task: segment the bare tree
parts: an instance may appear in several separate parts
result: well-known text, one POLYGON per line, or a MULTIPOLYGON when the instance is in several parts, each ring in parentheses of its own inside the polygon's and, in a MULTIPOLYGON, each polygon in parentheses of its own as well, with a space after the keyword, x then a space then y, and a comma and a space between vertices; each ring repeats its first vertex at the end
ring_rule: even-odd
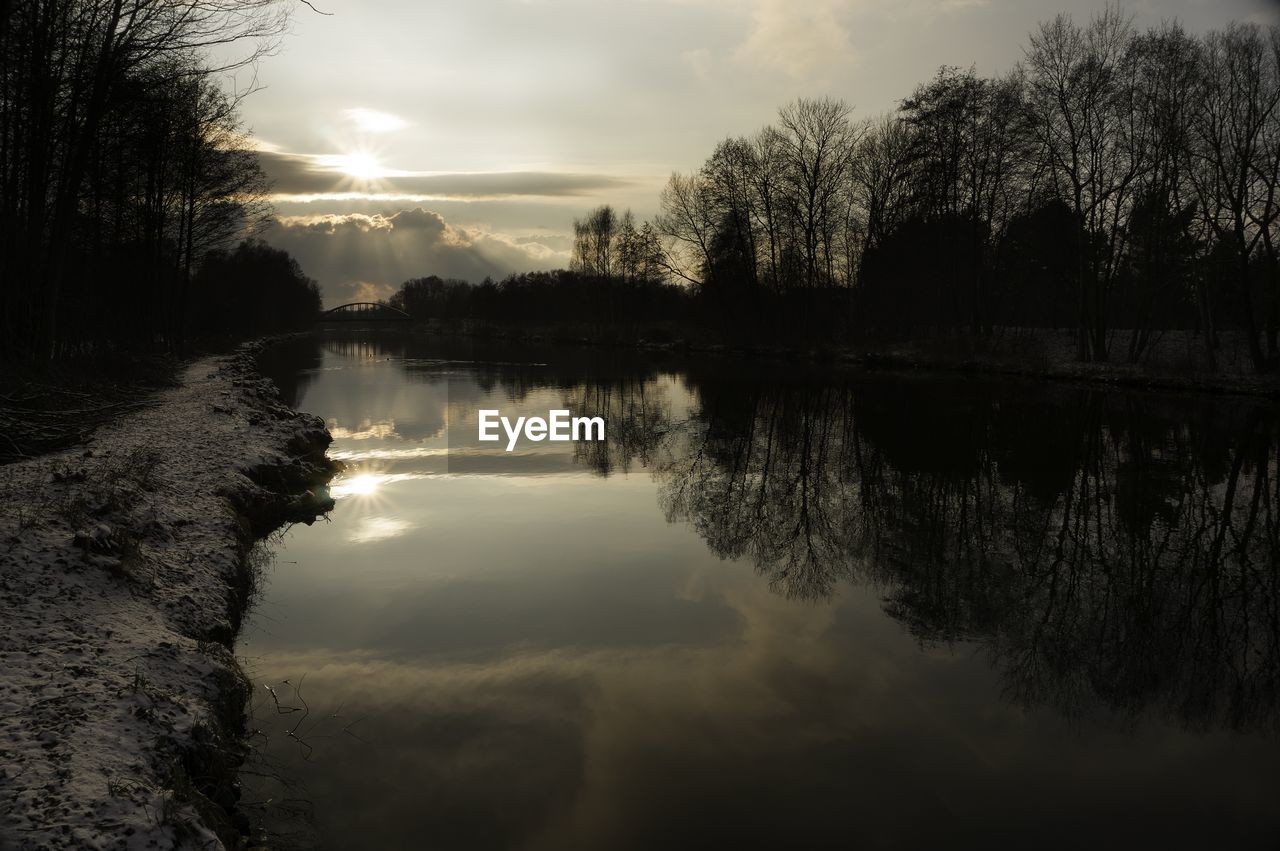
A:
POLYGON ((589 212, 585 219, 574 221, 575 240, 571 263, 574 270, 593 277, 610 278, 615 274, 615 243, 618 233, 618 216, 610 205, 602 205, 589 212))
POLYGON ((987 279, 988 260, 998 241, 997 235, 1019 200, 1017 188, 1025 177, 1021 173, 1028 158, 1028 136, 1021 75, 1015 74, 1000 80, 979 78, 974 71, 943 67, 932 82, 922 86, 902 104, 901 120, 910 131, 906 138, 909 171, 897 178, 908 186, 914 215, 939 221, 953 240, 964 244, 934 247, 968 259, 967 268, 953 268, 952 287, 962 293, 971 330, 979 335, 989 330, 987 279))
POLYGON ((1107 360, 1107 298, 1125 231, 1123 227, 1135 182, 1145 167, 1145 146, 1133 136, 1131 23, 1112 5, 1082 28, 1063 14, 1034 33, 1026 55, 1029 105, 1040 152, 1057 196, 1066 201, 1077 219, 1077 291, 1079 311, 1078 357, 1082 360, 1107 360))
POLYGON ((784 150, 781 135, 775 127, 765 127, 751 140, 753 169, 748 174, 752 196, 749 206, 757 231, 762 233, 767 247, 767 267, 764 275, 758 275, 776 291, 782 287, 780 263, 782 238, 781 225, 782 216, 781 201, 781 189, 785 178, 784 165, 784 150))
POLYGON ((746 139, 730 138, 720 143, 702 168, 701 175, 706 187, 706 201, 712 208, 708 215, 718 223, 732 250, 741 259, 740 267, 746 270, 746 280, 739 283, 752 291, 759 289, 756 218, 751 211, 754 191, 753 179, 758 169, 753 147, 746 139))
POLYGON ((201 0, 180 3, 158 0, 16 0, 5 4, 0 39, 0 78, 4 83, 0 107, 0 175, 6 200, 0 212, 2 229, 11 235, 0 257, 6 284, 5 304, 14 309, 9 346, 27 353, 50 354, 58 348, 63 291, 83 220, 84 184, 113 112, 128 106, 121 90, 140 81, 162 86, 174 77, 203 77, 211 72, 204 59, 212 48, 243 43, 244 48, 228 67, 249 63, 272 49, 285 24, 288 7, 282 0, 201 0))
POLYGON ((1204 41, 1197 108, 1193 120, 1195 168, 1190 171, 1207 229, 1232 260, 1228 278, 1236 299, 1254 367, 1261 371, 1267 368, 1267 360, 1262 348, 1250 280, 1250 262, 1256 248, 1270 233, 1276 219, 1275 170, 1274 134, 1270 130, 1276 119, 1280 95, 1273 44, 1256 25, 1232 24, 1226 30, 1209 34, 1204 41))
POLYGON ((853 159, 852 178, 863 213, 865 224, 862 251, 881 243, 906 215, 910 200, 910 132, 904 121, 896 114, 887 114, 872 123, 863 138, 853 159))
POLYGON ((841 193, 847 190, 852 158, 860 134, 850 120, 850 107, 842 101, 826 99, 800 99, 779 110, 779 139, 788 178, 787 205, 800 239, 804 272, 803 286, 812 288, 831 281, 834 259, 831 235, 841 193))
MULTIPOLYGON (((1192 241, 1189 231, 1194 195, 1189 180, 1191 146, 1190 130, 1199 79, 1198 44, 1178 24, 1167 24, 1136 37, 1132 45, 1138 75, 1133 104, 1135 119, 1146 128, 1147 166, 1137 186, 1135 215, 1131 216, 1129 239, 1133 328, 1128 347, 1129 362, 1138 362, 1151 341, 1162 304, 1175 304, 1187 294, 1189 271, 1184 268, 1192 241)), ((1207 300, 1201 325, 1213 327, 1207 300)), ((1212 351, 1213 333, 1204 336, 1212 351)))
POLYGON ((672 275, 696 286, 704 286, 707 272, 713 268, 713 244, 716 227, 710 190, 703 178, 697 174, 685 175, 674 171, 660 196, 660 212, 655 221, 656 230, 666 239, 665 253, 667 268, 672 275))

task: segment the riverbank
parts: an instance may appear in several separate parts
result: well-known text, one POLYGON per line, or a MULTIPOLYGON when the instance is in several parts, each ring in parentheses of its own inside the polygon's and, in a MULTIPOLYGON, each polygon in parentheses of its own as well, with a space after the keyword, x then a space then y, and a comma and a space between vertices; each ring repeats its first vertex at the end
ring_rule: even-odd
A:
POLYGON ((1076 361, 1074 332, 1055 329, 998 329, 991 337, 960 336, 857 345, 802 345, 767 342, 717 341, 685 336, 677 326, 658 326, 626 335, 611 327, 600 331, 578 326, 538 327, 489 323, 427 321, 391 333, 447 335, 521 343, 608 347, 686 356, 722 356, 805 362, 870 370, 985 375, 1164 392, 1280 398, 1280 375, 1255 373, 1239 336, 1224 333, 1216 371, 1203 369, 1203 339, 1193 332, 1177 330, 1157 333, 1138 363, 1123 362, 1129 331, 1113 332, 1110 346, 1116 357, 1109 363, 1076 361))
POLYGON ((332 505, 324 486, 333 470, 323 455, 330 439, 322 421, 284 407, 272 382, 260 377, 254 365, 262 344, 248 344, 229 356, 202 359, 185 368, 178 386, 159 392, 148 406, 102 429, 78 447, 5 466, 0 488, 0 713, 0 846, 6 849, 228 847, 240 845, 244 824, 236 815, 235 771, 243 755, 244 708, 248 685, 230 649, 254 583, 253 544, 286 522, 309 522, 332 505))
POLYGON ((127 353, 109 351, 38 363, 0 363, 0 465, 24 460, 79 444, 100 427, 147 406, 158 391, 176 386, 183 366, 170 356, 127 353))

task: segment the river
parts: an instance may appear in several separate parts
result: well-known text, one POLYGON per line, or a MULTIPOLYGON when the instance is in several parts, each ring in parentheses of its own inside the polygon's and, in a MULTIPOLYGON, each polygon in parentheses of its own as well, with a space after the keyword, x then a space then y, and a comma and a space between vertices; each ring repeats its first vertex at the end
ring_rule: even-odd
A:
POLYGON ((796 364, 447 340, 413 341, 351 335, 289 343, 265 364, 291 404, 327 419, 346 472, 334 482, 331 520, 291 530, 274 543, 253 614, 236 649, 254 681, 255 756, 246 772, 245 807, 300 843, 334 849, 909 848, 1273 848, 1280 833, 1280 422, 1275 407, 1242 399, 1173 397, 961 377, 828 371, 796 364), (606 443, 480 443, 477 410, 542 416, 556 407, 606 418, 606 443))

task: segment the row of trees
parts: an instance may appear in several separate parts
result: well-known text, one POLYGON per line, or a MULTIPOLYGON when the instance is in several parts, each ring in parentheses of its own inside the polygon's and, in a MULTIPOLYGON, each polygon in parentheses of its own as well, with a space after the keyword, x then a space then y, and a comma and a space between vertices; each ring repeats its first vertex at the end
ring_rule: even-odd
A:
POLYGON ((514 273, 499 281, 487 278, 477 286, 461 279, 444 279, 433 275, 404 282, 388 303, 418 319, 471 319, 545 324, 549 326, 606 326, 614 328, 690 316, 690 293, 684 288, 669 282, 660 273, 638 274, 587 272, 572 269, 541 272, 514 273))
POLYGON ((308 327, 322 310, 322 297, 318 283, 304 274, 297 261, 287 252, 255 239, 247 239, 232 248, 216 248, 205 255, 192 281, 191 309, 187 327, 189 333, 202 338, 223 338, 258 335, 308 327))
POLYGON ((0 11, 0 357, 42 358, 111 341, 181 346, 192 305, 191 288, 202 259, 239 241, 264 219, 266 183, 237 118, 238 95, 224 93, 217 81, 229 67, 213 67, 207 58, 213 48, 242 53, 233 67, 254 61, 284 29, 287 9, 282 0, 203 0, 193 3, 139 0, 7 0, 0 11))
POLYGON ((405 281, 388 303, 418 319, 473 319, 583 326, 615 326, 688 317, 690 299, 688 290, 671 282, 663 244, 652 222, 638 225, 630 209, 619 214, 611 205, 601 205, 574 222, 574 238, 569 269, 510 274, 499 282, 489 278, 476 285, 461 279, 443 279, 434 275, 405 281))
POLYGON ((653 225, 647 221, 637 227, 632 212, 628 209, 619 216, 611 206, 603 205, 590 211, 584 219, 574 221, 574 242, 570 270, 589 278, 641 285, 659 283, 666 278, 667 268, 660 238, 653 225))
POLYGON ((799 100, 781 110, 777 121, 749 138, 726 138, 694 174, 673 174, 663 193, 655 230, 666 239, 666 266, 701 292, 732 323, 764 302, 812 302, 817 293, 836 294, 851 327, 917 332, 962 330, 985 335, 997 324, 1075 327, 1081 360, 1107 360, 1116 328, 1130 329, 1123 355, 1137 361, 1159 328, 1186 327, 1203 331, 1208 365, 1213 367, 1222 330, 1244 334, 1255 368, 1268 369, 1280 356, 1280 268, 1276 256, 1280 169, 1280 29, 1238 23, 1197 38, 1173 22, 1140 32, 1113 7, 1082 26, 1062 15, 1034 32, 1021 65, 1003 77, 983 78, 972 71, 946 67, 882 119, 856 121, 843 101, 799 100))

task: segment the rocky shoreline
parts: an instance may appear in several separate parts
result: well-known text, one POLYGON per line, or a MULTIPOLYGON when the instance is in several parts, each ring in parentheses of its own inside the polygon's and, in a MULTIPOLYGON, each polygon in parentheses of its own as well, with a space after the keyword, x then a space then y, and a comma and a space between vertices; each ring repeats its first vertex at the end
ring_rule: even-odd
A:
POLYGON ((272 383, 259 375, 255 360, 268 342, 261 341, 188 366, 178 387, 158 393, 155 404, 100 430, 82 446, 3 467, 0 479, 0 685, 0 848, 234 848, 244 845, 247 822, 237 810, 237 769, 243 759, 247 682, 231 650, 254 585, 253 545, 285 523, 311 521, 332 506, 326 487, 336 468, 324 455, 331 438, 321 420, 286 407, 272 383))

